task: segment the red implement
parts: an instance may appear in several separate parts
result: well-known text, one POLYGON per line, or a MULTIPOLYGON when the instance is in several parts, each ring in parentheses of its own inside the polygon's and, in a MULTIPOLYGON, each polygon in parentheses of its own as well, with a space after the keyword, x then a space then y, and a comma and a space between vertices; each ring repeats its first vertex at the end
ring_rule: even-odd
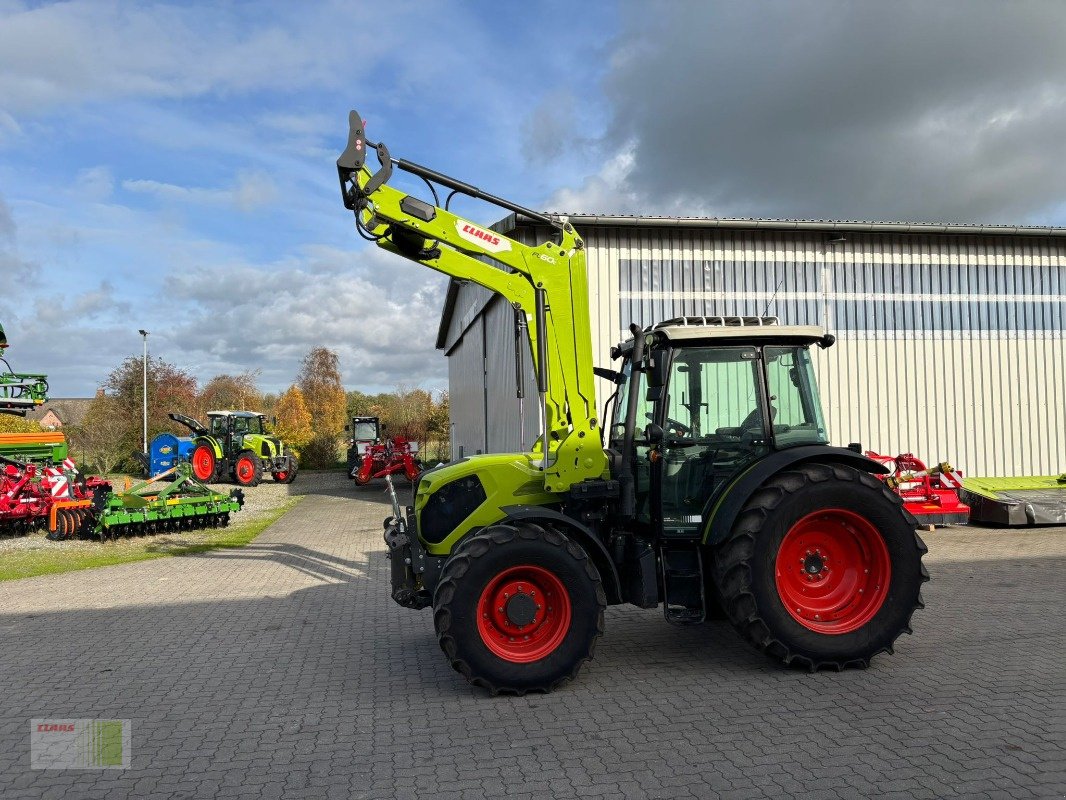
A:
POLYGON ((399 436, 380 443, 366 445, 358 471, 352 475, 357 484, 365 485, 371 480, 402 472, 408 480, 413 482, 421 472, 421 465, 417 458, 418 445, 405 437, 399 436))
POLYGON ((915 516, 921 525, 967 524, 970 514, 970 507, 960 501, 958 492, 962 487, 962 474, 945 461, 930 468, 910 452, 894 456, 881 455, 873 451, 865 451, 868 457, 885 465, 891 472, 882 478, 903 500, 905 509, 915 516))
POLYGON ((74 511, 89 506, 96 488, 103 487, 110 488, 110 484, 98 477, 83 478, 68 459, 59 467, 42 467, 6 459, 0 468, 0 535, 21 535, 46 526, 52 531, 57 531, 57 520, 65 529, 68 536, 74 534, 82 511, 74 511))

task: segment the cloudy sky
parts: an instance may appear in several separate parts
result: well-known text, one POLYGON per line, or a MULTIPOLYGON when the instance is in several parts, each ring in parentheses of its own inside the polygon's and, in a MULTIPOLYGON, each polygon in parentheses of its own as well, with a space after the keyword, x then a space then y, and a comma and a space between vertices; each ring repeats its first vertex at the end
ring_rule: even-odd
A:
MULTIPOLYGON (((0 312, 15 369, 48 371, 55 396, 89 395, 114 364, 141 349, 137 328, 148 328, 153 352, 206 379, 217 373, 260 369, 263 388, 281 390, 292 381, 301 355, 317 344, 338 350, 347 386, 375 392, 400 385, 445 386, 445 358, 433 348, 446 279, 364 246, 339 200, 334 162, 346 139, 346 114, 354 106, 368 121, 368 136, 388 142, 393 155, 424 163, 531 207, 584 212, 939 221, 1066 225, 1066 4, 1053 0, 898 2, 496 2, 50 3, 0 0, 0 312)), ((471 202, 459 210, 487 223, 500 215, 471 202)))

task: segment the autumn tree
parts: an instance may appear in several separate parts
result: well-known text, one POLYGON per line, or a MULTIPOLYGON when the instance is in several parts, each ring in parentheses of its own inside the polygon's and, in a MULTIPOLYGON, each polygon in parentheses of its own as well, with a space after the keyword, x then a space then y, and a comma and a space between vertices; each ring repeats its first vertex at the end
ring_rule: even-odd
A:
POLYGON ((442 391, 438 400, 433 403, 427 423, 427 445, 431 441, 435 444, 434 457, 442 461, 450 460, 451 444, 450 403, 448 391, 442 391))
POLYGON ((72 445, 77 460, 94 470, 106 475, 112 472, 131 453, 124 444, 128 431, 128 421, 117 398, 99 394, 91 401, 84 417, 79 425, 66 428, 65 432, 72 445))
POLYGON ((297 383, 312 419, 313 437, 304 448, 300 459, 308 467, 332 467, 339 458, 339 437, 345 425, 347 400, 341 381, 337 352, 319 346, 311 350, 303 360, 297 383))
MULTIPOLYGON (((197 414, 198 400, 197 381, 192 375, 160 358, 150 357, 147 364, 148 400, 148 440, 161 431, 188 433, 168 418, 168 413, 175 412, 191 415, 197 414)), ((104 385, 106 392, 115 402, 111 409, 121 422, 119 441, 124 453, 142 450, 142 356, 130 356, 110 373, 104 385)))
POLYGON ((27 420, 20 416, 9 414, 0 414, 0 433, 17 433, 40 432, 41 428, 40 424, 34 421, 27 420))
POLYGON ((262 407, 262 397, 257 385, 257 372, 245 372, 238 375, 220 374, 211 379, 200 392, 199 401, 200 409, 204 412, 220 409, 260 411, 262 407))
POLYGON ((311 350, 303 360, 297 382, 312 418, 313 428, 317 436, 338 436, 344 428, 347 400, 341 381, 338 356, 335 352, 326 348, 318 347, 311 350))
POLYGON ((274 408, 274 415, 277 421, 273 426, 273 432, 286 443, 298 451, 312 440, 314 433, 312 427, 312 417, 306 406, 302 392, 298 386, 293 385, 279 397, 274 408))

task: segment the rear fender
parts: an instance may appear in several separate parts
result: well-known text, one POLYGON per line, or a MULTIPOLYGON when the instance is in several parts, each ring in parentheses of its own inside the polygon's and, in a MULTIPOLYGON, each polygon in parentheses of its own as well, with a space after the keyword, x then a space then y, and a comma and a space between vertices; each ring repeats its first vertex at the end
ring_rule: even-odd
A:
POLYGON ((823 445, 811 445, 792 448, 775 452, 760 461, 737 478, 724 492, 708 501, 710 508, 704 510, 703 544, 713 545, 723 540, 728 534, 737 518, 751 496, 774 475, 784 470, 803 463, 843 464, 858 470, 874 474, 887 474, 889 470, 882 464, 846 448, 834 447, 823 445))
POLYGON ((505 524, 511 520, 535 522, 541 521, 555 527, 584 549, 599 571, 607 598, 609 604, 622 604, 620 578, 616 567, 605 546, 594 532, 579 522, 553 509, 535 506, 508 506, 500 509, 507 515, 499 524, 505 524))
POLYGON ((211 448, 215 456, 216 460, 221 461, 223 456, 222 449, 217 440, 209 436, 197 436, 194 440, 196 446, 205 445, 211 448))

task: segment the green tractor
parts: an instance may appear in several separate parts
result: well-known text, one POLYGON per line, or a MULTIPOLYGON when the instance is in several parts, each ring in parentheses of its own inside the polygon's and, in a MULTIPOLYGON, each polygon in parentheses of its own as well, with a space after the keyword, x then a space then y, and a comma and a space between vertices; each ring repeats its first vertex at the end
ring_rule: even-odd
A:
POLYGON ((189 457, 194 477, 204 483, 229 478, 242 486, 253 487, 260 483, 265 472, 270 472, 276 482, 289 484, 295 479, 298 467, 297 459, 279 438, 266 434, 265 415, 247 411, 222 410, 208 412, 209 423, 206 427, 197 420, 177 413, 168 414, 170 418, 190 429, 194 435, 193 448, 189 457))
POLYGON ((549 691, 577 675, 603 633, 607 605, 659 608, 671 624, 696 624, 712 618, 727 618, 744 640, 776 661, 812 670, 864 667, 878 654, 890 652, 921 603, 924 546, 915 531, 916 521, 878 476, 887 470, 855 446, 829 446, 810 353, 836 340, 818 327, 780 325, 774 317, 684 317, 649 326, 630 325, 630 336, 613 349, 614 369, 594 368, 585 245, 567 219, 544 215, 390 154, 386 146, 367 141, 361 116, 351 112, 348 146, 337 163, 344 204, 355 216, 360 233, 391 253, 503 295, 526 325, 536 373, 544 432, 531 452, 475 455, 423 472, 414 483, 412 506, 395 509, 385 524, 393 600, 410 609, 432 608, 438 642, 455 671, 493 692, 549 691), (521 242, 387 185, 395 168, 470 197, 480 199, 541 224, 549 235, 538 243, 521 242), (596 394, 596 376, 613 388, 603 416, 596 394), (377 156, 377 170, 367 164, 368 152, 377 156))

